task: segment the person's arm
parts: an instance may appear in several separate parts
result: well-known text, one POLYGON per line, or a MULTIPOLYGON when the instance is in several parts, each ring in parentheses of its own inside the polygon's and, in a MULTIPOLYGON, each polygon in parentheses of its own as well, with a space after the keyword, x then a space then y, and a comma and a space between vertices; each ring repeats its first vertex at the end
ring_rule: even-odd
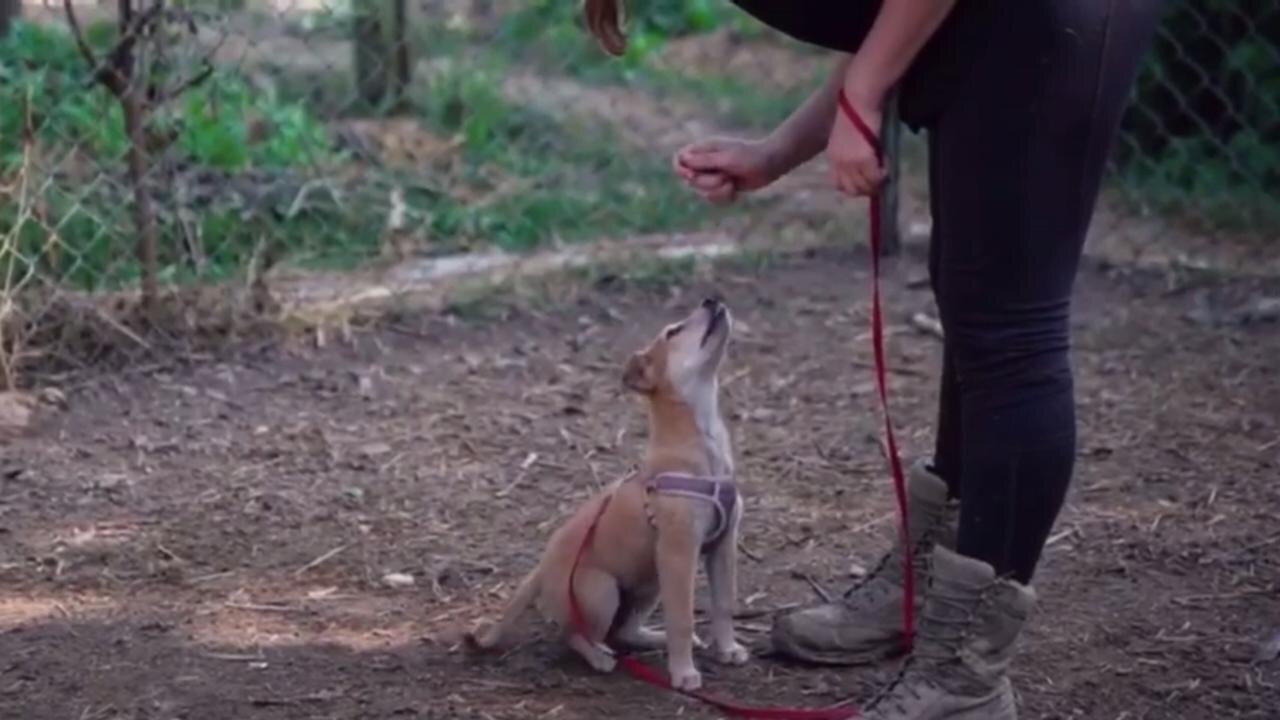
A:
POLYGON ((904 74, 916 56, 953 8, 956 0, 885 0, 857 55, 841 55, 829 79, 765 139, 769 162, 774 175, 781 176, 810 160, 827 147, 833 131, 838 91, 843 88, 856 108, 867 115, 875 130, 879 131, 880 109, 888 92, 904 74))
POLYGON ((848 69, 853 57, 842 53, 825 83, 819 88, 781 124, 764 139, 771 175, 779 177, 810 160, 825 149, 831 132, 838 92, 845 83, 848 69))
POLYGON ((888 91, 899 81, 929 39, 934 34, 953 8, 957 0, 885 0, 868 34, 852 62, 847 68, 844 89, 851 99, 878 108, 888 91))
MULTIPOLYGON (((876 19, 857 53, 846 69, 843 88, 854 109, 876 134, 880 133, 882 104, 888 92, 901 78, 921 50, 955 5, 956 0, 884 0, 876 19)), ((849 121, 833 122, 827 146, 833 181, 838 189, 851 195, 871 195, 885 179, 885 171, 873 149, 849 121)))

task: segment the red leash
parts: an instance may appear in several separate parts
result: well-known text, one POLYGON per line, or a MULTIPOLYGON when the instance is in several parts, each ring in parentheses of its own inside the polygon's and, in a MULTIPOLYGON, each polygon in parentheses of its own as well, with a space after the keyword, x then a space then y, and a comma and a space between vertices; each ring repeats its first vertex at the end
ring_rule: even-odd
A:
MULTIPOLYGON (((902 609, 903 619, 904 650, 910 653, 914 631, 914 571, 910 540, 905 477, 898 452, 890 414, 887 390, 887 365, 884 348, 884 334, 880 287, 881 265, 881 228, 880 205, 878 191, 869 197, 870 229, 870 246, 873 272, 872 281, 872 327, 875 373, 884 425, 884 431, 895 494, 897 499, 904 566, 904 596, 902 609)), ((883 151, 876 135, 855 110, 842 88, 838 96, 838 103, 842 112, 875 151, 878 162, 883 165, 883 151)))
MULTIPOLYGON (((876 379, 884 422, 884 430, 898 508, 905 568, 904 573, 903 624, 905 649, 909 652, 914 631, 914 570, 910 548, 905 477, 898 452, 889 411, 883 323, 880 293, 881 216, 877 193, 870 196, 870 244, 873 274, 872 311, 872 330, 876 379)), ((847 720, 858 715, 857 709, 843 704, 826 708, 808 709, 748 706, 712 696, 698 691, 686 691, 675 688, 664 673, 630 656, 620 654, 617 664, 632 677, 658 688, 687 696, 718 709, 729 716, 751 720, 847 720)), ((610 497, 605 496, 578 549, 569 577, 568 599, 574 631, 588 639, 593 635, 572 589, 579 564, 594 538, 599 520, 609 505, 610 497)), ((838 99, 840 110, 875 151, 878 160, 883 162, 882 149, 876 135, 858 114, 841 89, 838 99)))

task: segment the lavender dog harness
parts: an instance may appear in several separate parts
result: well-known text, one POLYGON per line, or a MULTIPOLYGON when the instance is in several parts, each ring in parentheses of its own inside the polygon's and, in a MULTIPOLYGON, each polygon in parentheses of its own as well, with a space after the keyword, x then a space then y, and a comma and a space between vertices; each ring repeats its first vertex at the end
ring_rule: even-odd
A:
MULTIPOLYGON (((647 495, 657 494, 678 496, 711 503, 715 510, 716 520, 711 531, 704 540, 703 551, 707 552, 714 548, 727 532, 733 517, 739 497, 737 483, 730 477, 713 477, 697 476, 679 473, 662 473, 650 479, 645 486, 647 495)), ((653 514, 650 506, 646 503, 650 524, 654 524, 653 514)))

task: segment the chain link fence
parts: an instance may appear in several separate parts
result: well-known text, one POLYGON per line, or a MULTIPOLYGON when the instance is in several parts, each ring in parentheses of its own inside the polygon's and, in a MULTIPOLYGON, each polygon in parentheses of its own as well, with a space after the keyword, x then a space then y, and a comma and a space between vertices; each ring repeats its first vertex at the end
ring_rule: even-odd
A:
MULTIPOLYGON (((194 348, 205 337, 215 342, 304 307, 315 315, 347 312, 353 298, 381 298, 467 272, 513 269, 512 253, 549 257, 547 266, 581 261, 578 250, 654 240, 664 247, 832 241, 856 226, 861 204, 842 202, 826 189, 821 167, 809 167, 731 210, 708 210, 670 180, 667 157, 676 147, 703 133, 758 133, 784 118, 827 68, 822 54, 778 37, 724 3, 707 0, 636 0, 627 56, 608 60, 578 27, 577 3, 564 0, 194 0, 0 1, 0 388, 15 384, 24 370, 55 373, 145 353, 168 343, 194 348)), ((1274 243, 1280 218, 1280 6, 1273 0, 1174 0, 1134 94, 1089 249, 1112 262, 1213 269, 1225 273, 1280 275, 1274 243)), ((906 242, 919 242, 928 232, 921 140, 907 136, 901 144, 897 215, 906 242)))

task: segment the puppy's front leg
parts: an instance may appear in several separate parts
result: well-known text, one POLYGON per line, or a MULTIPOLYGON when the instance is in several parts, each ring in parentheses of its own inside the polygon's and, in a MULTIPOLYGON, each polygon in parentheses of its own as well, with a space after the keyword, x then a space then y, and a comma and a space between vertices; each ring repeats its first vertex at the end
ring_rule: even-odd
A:
POLYGON ((749 657, 749 651, 736 641, 733 616, 737 594, 737 538, 741 507, 739 502, 727 531, 706 559, 711 598, 711 627, 713 647, 717 660, 722 663, 735 665, 745 663, 749 657))
POLYGON ((696 578, 698 547, 689 529, 674 523, 660 529, 656 550, 656 557, 666 634, 669 672, 672 685, 681 690, 695 690, 701 687, 701 676, 693 662, 694 630, 694 583, 696 578))

